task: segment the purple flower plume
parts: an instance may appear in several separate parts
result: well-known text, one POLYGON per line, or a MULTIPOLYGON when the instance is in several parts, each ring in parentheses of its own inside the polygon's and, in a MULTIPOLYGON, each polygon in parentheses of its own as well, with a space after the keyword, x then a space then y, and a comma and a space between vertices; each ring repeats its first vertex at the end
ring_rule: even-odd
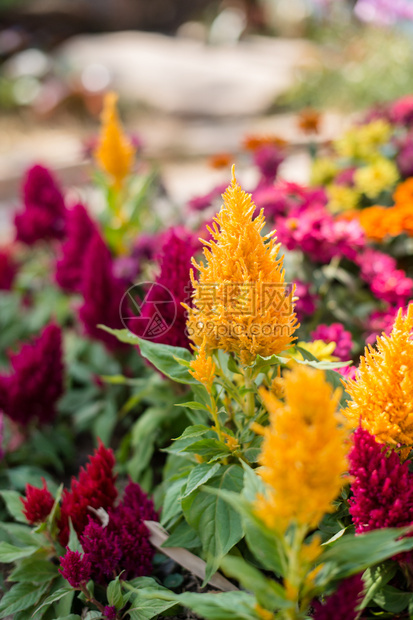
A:
POLYGON ((339 585, 335 593, 327 597, 324 604, 317 601, 313 603, 314 612, 313 615, 314 620, 349 620, 355 620, 358 616, 357 608, 361 601, 364 589, 364 583, 360 574, 344 579, 339 585))

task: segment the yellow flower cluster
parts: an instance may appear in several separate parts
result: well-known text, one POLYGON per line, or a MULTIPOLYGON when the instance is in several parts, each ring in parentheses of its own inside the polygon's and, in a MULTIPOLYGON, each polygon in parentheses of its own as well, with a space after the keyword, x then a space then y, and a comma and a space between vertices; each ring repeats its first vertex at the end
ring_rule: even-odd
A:
POLYGON ((196 358, 191 363, 189 370, 190 374, 197 380, 205 386, 208 392, 211 391, 213 382, 215 375, 216 367, 211 356, 207 355, 206 350, 206 344, 205 340, 199 348, 196 358))
POLYGON ((328 202, 327 207, 331 213, 337 213, 354 209, 358 206, 360 195, 358 191, 348 186, 336 184, 332 184, 327 187, 328 202))
POLYGON ((130 141, 123 131, 119 118, 116 105, 118 97, 116 93, 110 92, 105 95, 102 117, 102 126, 98 145, 95 151, 94 155, 101 168, 112 177, 117 188, 120 188, 125 177, 130 173, 132 166, 135 153, 135 150, 130 141))
POLYGON ((333 503, 346 480, 344 476, 348 466, 347 457, 348 447, 347 442, 348 432, 337 411, 341 390, 334 390, 326 380, 324 372, 298 364, 285 375, 285 403, 280 402, 273 394, 262 388, 260 394, 270 415, 270 426, 261 430, 264 440, 259 462, 262 467, 258 472, 269 487, 267 493, 256 497, 255 512, 270 528, 284 532, 291 523, 310 528, 316 527, 325 513, 333 510, 333 503))
POLYGON ((368 160, 377 156, 381 146, 388 142, 392 133, 392 128, 386 121, 379 119, 367 124, 350 128, 343 136, 334 143, 335 149, 340 156, 353 159, 357 159, 368 160))
POLYGON ((391 332, 390 337, 384 334, 377 338, 376 348, 369 346, 365 348, 365 355, 361 357, 355 380, 347 380, 346 389, 352 398, 343 412, 355 426, 359 424, 375 436, 382 443, 404 447, 413 446, 413 342, 412 338, 413 320, 413 304, 410 304, 405 316, 400 308, 391 332))
POLYGON ((395 164, 387 159, 379 157, 372 164, 357 169, 354 175, 354 180, 356 189, 370 198, 375 199, 382 191, 392 189, 399 177, 399 173, 395 164))
POLYGON ((213 229, 209 228, 212 237, 212 241, 204 241, 206 264, 193 262, 199 273, 198 281, 191 270, 191 279, 194 290, 192 308, 185 306, 188 312, 187 330, 191 338, 198 347, 204 341, 208 350, 222 349, 238 356, 242 364, 250 365, 258 354, 265 356, 279 353, 289 346, 294 339, 293 335, 298 326, 294 311, 293 290, 287 290, 281 258, 277 259, 279 247, 273 238, 273 233, 262 238, 261 231, 265 224, 263 212, 254 218, 255 207, 250 195, 244 192, 238 184, 233 173, 232 182, 223 196, 224 203, 214 222, 213 229))
POLYGON ((311 178, 310 180, 312 185, 316 186, 329 184, 334 179, 338 172, 337 166, 333 160, 329 157, 321 157, 314 160, 312 164, 311 171, 311 178))

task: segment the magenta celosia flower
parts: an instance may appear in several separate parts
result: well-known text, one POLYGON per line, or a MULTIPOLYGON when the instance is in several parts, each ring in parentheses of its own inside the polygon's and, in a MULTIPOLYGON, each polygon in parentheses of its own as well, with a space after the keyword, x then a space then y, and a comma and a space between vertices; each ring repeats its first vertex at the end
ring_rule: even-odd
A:
POLYGON ((110 253, 100 235, 96 233, 90 241, 84 256, 84 265, 82 282, 80 287, 85 303, 79 308, 79 317, 87 334, 93 338, 101 341, 110 349, 119 348, 119 342, 112 336, 97 326, 102 324, 111 328, 121 329, 123 325, 120 316, 121 311, 120 306, 122 298, 125 292, 124 286, 120 280, 116 279, 113 273, 113 266, 110 253))
POLYGON ((164 234, 162 249, 158 257, 158 261, 160 265, 160 273, 156 280, 155 285, 149 288, 144 303, 140 309, 139 319, 131 324, 133 331, 144 338, 149 338, 155 342, 183 347, 190 348, 189 341, 185 333, 186 327, 186 312, 181 303, 190 300, 191 288, 190 278, 191 260, 197 244, 193 234, 181 228, 172 228, 164 234))
POLYGON ((85 255, 89 244, 93 236, 98 233, 96 225, 89 216, 84 206, 80 204, 76 204, 68 213, 67 218, 67 238, 61 248, 61 258, 57 261, 56 268, 56 281, 62 289, 71 292, 80 292, 83 275, 85 255))
POLYGON ((104 608, 104 612, 103 612, 107 620, 116 620, 117 616, 117 611, 115 606, 105 606, 104 608))
POLYGON ((264 209, 264 213, 267 220, 271 220, 279 216, 288 214, 296 205, 296 201, 286 193, 284 186, 279 183, 275 185, 269 185, 259 186, 252 194, 253 200, 259 209, 264 209))
POLYGON ((62 575, 69 583, 74 588, 79 588, 82 584, 86 584, 90 580, 91 570, 91 565, 87 557, 78 551, 72 551, 67 548, 64 556, 60 557, 61 567, 59 571, 62 575))
POLYGON ((314 611, 312 617, 316 620, 352 620, 358 619, 358 605, 360 604, 365 587, 360 573, 350 577, 342 581, 339 585, 335 593, 327 597, 324 603, 317 601, 312 604, 314 611))
POLYGON ((361 533, 386 527, 401 527, 411 525, 413 521, 413 476, 409 471, 409 465, 407 461, 401 463, 399 455, 376 441, 375 437, 366 430, 359 428, 354 432, 354 446, 349 454, 350 466, 349 474, 355 479, 351 487, 354 496, 350 499, 350 511, 357 533, 361 533))
POLYGON ((36 525, 45 521, 49 515, 52 509, 54 503, 54 499, 47 487, 46 479, 42 478, 43 486, 42 488, 38 488, 26 483, 26 498, 20 498, 24 506, 23 513, 27 520, 32 525, 36 525))
POLYGON ((274 182, 279 168, 285 157, 283 151, 275 145, 265 145, 254 151, 254 164, 260 169, 261 177, 259 185, 268 185, 274 182))
POLYGON ((16 239, 30 245, 41 239, 60 239, 65 235, 66 217, 66 210, 62 193, 51 173, 46 167, 35 165, 27 171, 23 187, 23 194, 24 210, 15 215, 16 239))
POLYGON ((14 279, 17 272, 17 267, 14 262, 10 252, 4 249, 0 251, 0 290, 10 290, 13 284, 14 279))
POLYGON ((91 519, 89 519, 89 522, 82 534, 80 540, 83 550, 90 561, 92 568, 91 576, 97 582, 103 584, 112 579, 114 575, 118 572, 122 553, 117 534, 91 519))
POLYGON ((297 315, 298 320, 302 321, 305 316, 308 316, 313 314, 317 306, 319 300, 318 296, 310 292, 311 285, 298 280, 296 280, 295 283, 296 287, 295 292, 295 296, 298 298, 295 305, 295 311, 297 315))
POLYGON ((395 145, 398 150, 396 158, 396 162, 399 169, 402 177, 406 178, 412 176, 413 176, 413 134, 409 133, 408 135, 397 141, 395 145))
POLYGON ((379 251, 375 250, 369 248, 358 254, 355 261, 360 268, 360 276, 368 285, 373 293, 377 298, 397 307, 405 306, 408 300, 412 297, 413 291, 413 280, 407 277, 404 271, 397 268, 396 260, 392 257, 379 251))
POLYGON ((353 365, 349 365, 351 366, 347 366, 336 369, 337 372, 341 374, 344 380, 354 380, 356 376, 357 367, 353 365))
POLYGON ((345 361, 349 359, 352 346, 352 337, 351 333, 345 330, 344 326, 340 323, 334 323, 330 325, 320 324, 311 334, 312 340, 322 340, 327 343, 334 342, 336 343, 336 347, 334 350, 333 355, 343 361, 345 361))
POLYGON ((117 490, 115 486, 116 476, 113 472, 115 462, 113 451, 105 447, 99 439, 99 447, 91 457, 85 469, 81 468, 77 479, 72 477, 70 492, 67 488, 63 492, 61 507, 61 516, 59 522, 59 541, 65 547, 69 538, 69 517, 71 520, 74 528, 80 537, 89 521, 89 517, 93 518, 94 514, 91 508, 97 510, 101 508, 107 510, 112 507, 117 496, 117 490))
POLYGON ((6 415, 16 423, 25 424, 36 418, 40 424, 51 422, 55 416, 57 400, 62 396, 64 390, 63 383, 62 336, 60 328, 53 324, 46 326, 38 338, 31 343, 24 344, 18 353, 11 354, 9 359, 12 369, 11 374, 0 376, 0 403, 6 415))

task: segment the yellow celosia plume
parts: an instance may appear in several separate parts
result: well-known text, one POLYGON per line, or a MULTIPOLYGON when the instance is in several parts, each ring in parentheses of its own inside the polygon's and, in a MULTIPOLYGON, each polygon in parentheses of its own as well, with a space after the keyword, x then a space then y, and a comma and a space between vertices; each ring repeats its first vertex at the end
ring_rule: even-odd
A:
POLYGON ((293 290, 287 290, 282 265, 283 257, 277 259, 279 247, 272 238, 273 233, 264 237, 260 235, 265 223, 263 212, 254 218, 255 207, 250 195, 243 191, 237 182, 233 171, 232 183, 223 195, 224 203, 219 213, 214 219, 213 229, 209 228, 212 237, 212 241, 204 241, 206 264, 192 262, 199 271, 199 281, 191 274, 193 289, 193 308, 186 307, 188 311, 187 327, 189 336, 198 346, 205 340, 208 350, 220 349, 236 354, 244 365, 251 364, 257 355, 267 356, 279 353, 289 346, 294 339, 293 335, 298 326, 293 307, 293 290))
POLYGON ((377 338, 376 349, 369 345, 365 350, 365 355, 361 357, 355 380, 347 380, 346 389, 352 398, 343 412, 355 426, 359 424, 375 436, 378 441, 394 446, 406 447, 413 446, 413 342, 412 338, 413 320, 413 304, 410 304, 406 314, 400 308, 389 337, 385 334, 377 338))
POLYGON ((135 149, 129 139, 123 131, 119 118, 116 105, 118 97, 115 92, 110 92, 105 95, 103 112, 101 117, 102 123, 101 131, 98 145, 95 151, 94 155, 101 168, 106 172, 114 179, 116 187, 120 188, 125 177, 130 173, 132 166, 135 153, 135 149))
POLYGON ((281 402, 270 392, 262 388, 259 392, 270 415, 270 427, 261 428, 264 440, 259 462, 262 468, 257 471, 268 486, 267 495, 258 495, 255 505, 255 513, 271 528, 283 533, 292 522, 299 526, 316 527, 325 513, 333 510, 333 503, 346 481, 344 475, 348 467, 347 456, 348 448, 347 441, 348 431, 340 417, 336 412, 340 396, 340 390, 334 391, 322 371, 298 364, 284 376, 285 403, 281 402))
POLYGON ((189 370, 190 374, 197 380, 204 385, 209 393, 211 390, 215 374, 216 367, 211 356, 207 355, 206 350, 206 342, 204 341, 197 351, 197 355, 191 363, 189 370))

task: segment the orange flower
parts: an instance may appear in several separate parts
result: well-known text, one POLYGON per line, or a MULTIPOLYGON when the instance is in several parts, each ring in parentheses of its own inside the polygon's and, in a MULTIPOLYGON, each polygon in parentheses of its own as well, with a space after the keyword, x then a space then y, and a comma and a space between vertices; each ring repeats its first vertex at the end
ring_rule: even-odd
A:
POLYGON ((413 177, 411 177, 406 180, 398 185, 393 195, 393 198, 396 204, 410 202, 408 203, 413 203, 413 177))
POLYGON ((299 128, 303 133, 308 134, 318 134, 320 129, 321 114, 318 111, 311 108, 306 108, 301 111, 298 116, 297 123, 299 128))
POLYGON ((391 209, 377 205, 362 210, 359 215, 360 224, 364 230, 367 237, 374 240, 381 241, 387 236, 393 234, 397 234, 400 232, 392 213, 390 213, 391 209))
POLYGON ((219 169, 228 167, 231 163, 233 159, 232 155, 228 153, 220 153, 211 157, 208 161, 209 166, 215 169, 219 169))
POLYGON ((245 136, 243 143, 243 148, 250 151, 254 151, 264 146, 270 146, 268 145, 276 146, 281 149, 285 148, 288 144, 288 142, 276 135, 258 135, 254 134, 245 136))

